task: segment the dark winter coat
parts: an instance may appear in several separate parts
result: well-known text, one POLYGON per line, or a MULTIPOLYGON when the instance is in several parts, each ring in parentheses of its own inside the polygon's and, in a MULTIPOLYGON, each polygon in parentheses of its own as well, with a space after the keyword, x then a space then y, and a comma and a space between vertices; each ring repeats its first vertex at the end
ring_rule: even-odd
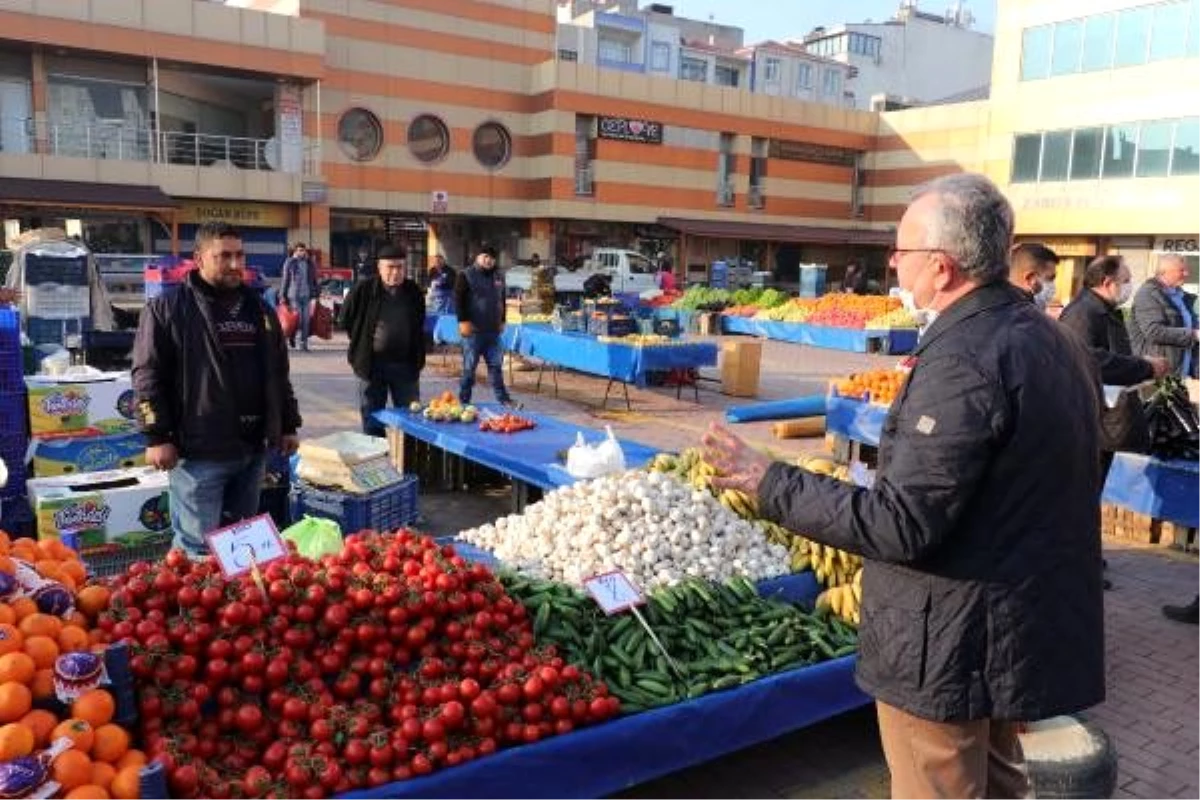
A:
MULTIPOLYGON (((380 277, 376 276, 357 283, 348 294, 342 308, 342 323, 349 335, 347 359, 356 375, 364 380, 371 380, 374 355, 374 336, 386 290, 380 277)), ((407 278, 399 288, 400 298, 406 307, 405 317, 411 325, 407 339, 410 344, 409 352, 392 354, 392 361, 413 366, 418 374, 425 365, 424 328, 426 311, 424 298, 418 286, 407 278)))
MULTIPOLYGON (((152 445, 171 443, 177 446, 180 457, 207 460, 230 460, 244 455, 238 409, 230 367, 218 337, 209 302, 202 295, 199 272, 194 271, 177 291, 150 301, 142 313, 134 344, 132 378, 137 401, 137 415, 141 429, 152 445)), ((302 423, 289 375, 289 363, 285 342, 276 316, 253 289, 242 287, 243 301, 262 310, 259 343, 265 398, 265 442, 275 446, 283 435, 295 434, 302 423)))
MULTIPOLYGON (((1135 295, 1132 306, 1128 326, 1133 352, 1141 356, 1157 356, 1167 359, 1172 373, 1180 374, 1185 352, 1196 347, 1194 318, 1192 327, 1187 326, 1182 314, 1168 294, 1167 288, 1155 278, 1145 282, 1135 295)), ((1185 305, 1191 308, 1195 298, 1185 293, 1182 298, 1185 305)))
POLYGON ((504 326, 506 309, 506 291, 503 276, 499 269, 484 270, 474 264, 458 274, 455 286, 456 311, 459 322, 471 322, 475 332, 487 334, 500 332, 504 326))
POLYGON ((943 312, 920 339, 910 377, 889 412, 883 428, 876 485, 869 491, 778 463, 771 466, 758 492, 764 514, 815 540, 864 556, 857 683, 876 699, 930 720, 959 721, 983 719, 1034 720, 1085 709, 1105 699, 1104 630, 1098 497, 1100 486, 1097 400, 1088 355, 1078 343, 1007 283, 978 288, 943 312))
POLYGON ((320 294, 316 263, 310 258, 303 258, 289 257, 285 262, 282 268, 282 280, 280 290, 280 297, 288 303, 293 305, 318 298, 320 294))
POLYGON ((1063 310, 1058 321, 1071 329, 1091 350, 1103 384, 1113 386, 1131 386, 1153 378, 1153 367, 1148 361, 1133 354, 1127 330, 1119 308, 1110 303, 1086 286, 1063 310))

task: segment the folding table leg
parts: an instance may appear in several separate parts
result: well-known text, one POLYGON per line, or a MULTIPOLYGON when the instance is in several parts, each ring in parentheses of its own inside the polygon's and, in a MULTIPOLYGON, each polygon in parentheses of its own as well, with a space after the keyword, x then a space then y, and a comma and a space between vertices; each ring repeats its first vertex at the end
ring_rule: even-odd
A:
POLYGON ((632 411, 631 403, 630 401, 628 389, 628 383, 622 382, 621 384, 623 388, 625 403, 626 403, 627 411, 632 411))
POLYGON ((605 409, 606 407, 608 397, 614 380, 614 379, 610 377, 606 385, 606 389, 604 397, 602 402, 601 409, 605 409))

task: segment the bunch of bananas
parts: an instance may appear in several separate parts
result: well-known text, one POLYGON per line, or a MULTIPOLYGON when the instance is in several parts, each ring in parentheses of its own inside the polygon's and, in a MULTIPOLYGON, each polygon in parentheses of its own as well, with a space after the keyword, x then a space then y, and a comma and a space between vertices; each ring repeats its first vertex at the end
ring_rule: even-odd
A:
POLYGON ((717 469, 705 461, 700 448, 688 448, 677 456, 666 453, 659 453, 648 465, 649 471, 669 474, 695 489, 712 491, 711 478, 718 475, 717 469))
POLYGON ((851 581, 844 584, 832 586, 820 594, 816 601, 816 610, 827 609, 840 619, 855 626, 860 623, 862 569, 861 565, 854 574, 851 581))

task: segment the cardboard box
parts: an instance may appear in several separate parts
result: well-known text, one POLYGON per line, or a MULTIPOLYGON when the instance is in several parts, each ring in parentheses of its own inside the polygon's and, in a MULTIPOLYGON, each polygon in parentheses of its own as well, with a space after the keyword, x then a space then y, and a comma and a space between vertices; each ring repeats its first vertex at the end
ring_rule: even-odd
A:
POLYGON ((46 434, 77 433, 81 435, 102 435, 132 431, 135 427, 135 399, 129 373, 103 373, 99 376, 85 379, 36 376, 26 378, 31 432, 35 437, 46 434))
POLYGON ((67 532, 74 532, 79 536, 81 549, 114 543, 135 546, 149 536, 170 530, 168 474, 151 467, 129 469, 32 479, 27 483, 27 493, 37 519, 38 538, 56 538, 67 532))
POLYGON ((144 466, 146 441, 141 433, 135 431, 108 435, 79 437, 71 436, 35 439, 32 444, 33 476, 40 477, 95 472, 144 466))
POLYGON ((762 342, 758 340, 725 341, 722 345, 721 371, 722 377, 722 391, 728 395, 740 397, 756 397, 758 392, 762 347, 762 342))

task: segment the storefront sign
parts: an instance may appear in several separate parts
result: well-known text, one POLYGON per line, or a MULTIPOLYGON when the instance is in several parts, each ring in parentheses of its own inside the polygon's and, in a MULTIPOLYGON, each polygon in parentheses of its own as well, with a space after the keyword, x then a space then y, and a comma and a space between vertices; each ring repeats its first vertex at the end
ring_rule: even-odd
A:
POLYGON ((443 190, 436 190, 431 193, 431 213, 436 214, 443 214, 448 213, 449 193, 443 190))
POLYGON ((303 143, 302 120, 303 114, 301 88, 294 84, 283 83, 277 86, 275 99, 276 109, 276 137, 279 143, 280 153, 279 170, 288 173, 299 173, 303 166, 303 143))
POLYGON ((302 201, 308 203, 321 203, 325 202, 327 195, 327 185, 322 181, 306 180, 302 182, 302 201))
POLYGON ((386 234, 389 238, 395 238, 404 233, 421 233, 427 230, 426 224, 422 219, 407 217, 387 217, 384 221, 384 227, 386 234))
POLYGON ((598 120, 598 138, 653 144, 661 144, 663 140, 663 128, 660 123, 646 120, 617 117, 600 116, 598 120))
POLYGON ((179 222, 187 224, 202 224, 210 222, 225 222, 235 226, 279 228, 287 228, 292 225, 293 217, 291 208, 283 205, 200 201, 184 201, 180 207, 179 222))
POLYGON ((1193 254, 1200 254, 1200 235, 1193 234, 1189 236, 1171 236, 1157 237, 1154 242, 1154 251, 1166 253, 1193 254))
POLYGON ((797 161, 844 166, 854 166, 858 155, 856 151, 814 143, 772 139, 769 148, 769 157, 787 161, 797 161))
POLYGON ((1045 239, 1040 242, 1061 257, 1091 257, 1097 254, 1096 242, 1085 239, 1045 239))

